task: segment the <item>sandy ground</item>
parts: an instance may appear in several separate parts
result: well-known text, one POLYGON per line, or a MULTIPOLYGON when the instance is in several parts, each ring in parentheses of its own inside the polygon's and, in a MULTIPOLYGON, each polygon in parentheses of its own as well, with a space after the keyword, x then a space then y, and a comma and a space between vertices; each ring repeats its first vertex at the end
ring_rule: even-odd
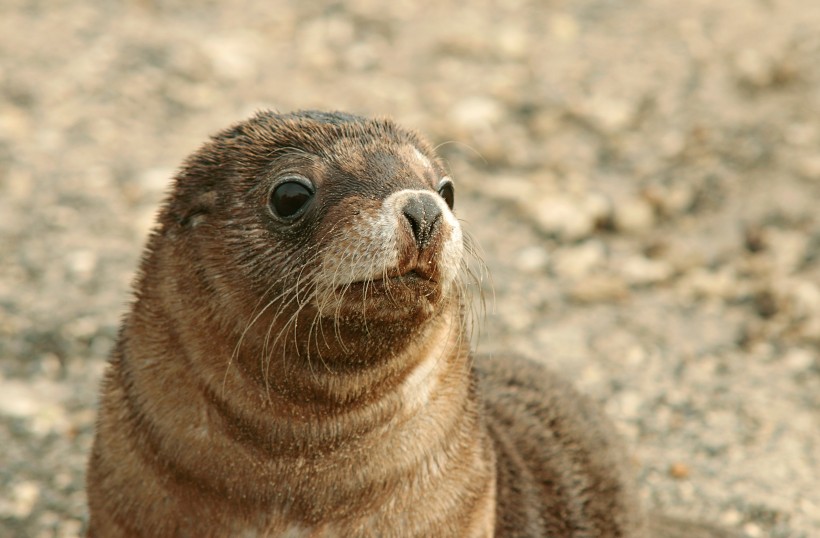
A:
POLYGON ((477 343, 483 353, 512 348, 554 366, 604 405, 633 448, 646 503, 679 515, 715 520, 753 537, 820 537, 820 64, 820 3, 808 0, 501 1, 455 1, 236 2, 128 1, 4 0, 0 5, 0 536, 77 536, 85 519, 84 462, 92 439, 96 388, 128 297, 128 286, 154 212, 175 166, 209 134, 259 109, 322 108, 391 116, 433 138, 452 170, 457 186, 456 212, 482 246, 493 282, 486 285, 487 313, 477 343))

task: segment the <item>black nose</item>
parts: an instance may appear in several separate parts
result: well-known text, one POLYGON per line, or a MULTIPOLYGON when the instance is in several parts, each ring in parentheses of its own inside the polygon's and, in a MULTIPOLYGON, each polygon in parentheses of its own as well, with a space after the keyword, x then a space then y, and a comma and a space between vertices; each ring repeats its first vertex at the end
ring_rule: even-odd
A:
POLYGON ((403 213, 409 223, 419 249, 425 247, 433 235, 437 222, 441 216, 442 212, 433 195, 422 194, 408 199, 403 208, 403 213))

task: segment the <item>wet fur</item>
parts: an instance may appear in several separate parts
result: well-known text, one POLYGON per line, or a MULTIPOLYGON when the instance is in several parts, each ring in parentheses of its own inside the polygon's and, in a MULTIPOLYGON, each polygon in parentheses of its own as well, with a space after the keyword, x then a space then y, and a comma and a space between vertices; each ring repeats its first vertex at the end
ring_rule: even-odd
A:
POLYGON ((400 213, 404 197, 431 195, 446 172, 426 141, 386 120, 367 120, 350 115, 305 112, 285 115, 263 113, 217 135, 183 165, 149 240, 135 285, 135 299, 125 319, 103 383, 100 413, 88 472, 89 536, 539 536, 584 537, 649 536, 616 434, 594 406, 541 366, 514 357, 472 358, 468 345, 465 291, 469 277, 458 224, 447 209, 428 247, 418 248, 400 213), (317 195, 299 222, 284 223, 271 216, 267 203, 275 182, 295 171, 315 181, 317 195))

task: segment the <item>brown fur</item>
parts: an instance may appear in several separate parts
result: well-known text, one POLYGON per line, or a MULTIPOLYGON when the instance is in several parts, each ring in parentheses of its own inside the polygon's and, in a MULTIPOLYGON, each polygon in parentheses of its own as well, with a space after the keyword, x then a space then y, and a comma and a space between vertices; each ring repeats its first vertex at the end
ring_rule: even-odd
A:
POLYGON ((546 536, 587 537, 646 536, 645 524, 615 434, 594 406, 540 366, 515 358, 478 359, 474 368, 465 334, 460 229, 449 212, 436 223, 429 243, 417 244, 410 225, 401 217, 403 189, 434 192, 445 172, 426 142, 388 121, 319 113, 261 114, 216 136, 185 163, 149 240, 135 287, 135 300, 123 325, 103 383, 100 415, 88 472, 89 536, 437 536, 546 536), (296 171, 316 186, 315 196, 298 222, 284 223, 272 217, 267 200, 277 180, 296 171), (387 247, 379 239, 383 230, 391 230, 387 247), (399 216, 382 229, 384 217, 399 216))

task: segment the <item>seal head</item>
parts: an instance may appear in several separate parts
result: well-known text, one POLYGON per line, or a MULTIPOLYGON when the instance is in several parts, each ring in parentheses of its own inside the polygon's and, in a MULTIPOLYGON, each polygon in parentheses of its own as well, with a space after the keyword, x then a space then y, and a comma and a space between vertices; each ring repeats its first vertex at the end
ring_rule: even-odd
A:
POLYGON ((463 240, 460 225, 451 210, 454 185, 426 142, 388 120, 366 120, 352 115, 306 112, 287 115, 264 113, 221 133, 186 162, 161 222, 160 235, 173 240, 190 265, 179 286, 191 284, 209 293, 208 302, 224 323, 237 322, 243 335, 240 350, 261 337, 268 378, 274 362, 300 356, 305 363, 289 366, 342 371, 367 367, 400 349, 435 315, 458 303, 458 273, 462 266, 463 240))

